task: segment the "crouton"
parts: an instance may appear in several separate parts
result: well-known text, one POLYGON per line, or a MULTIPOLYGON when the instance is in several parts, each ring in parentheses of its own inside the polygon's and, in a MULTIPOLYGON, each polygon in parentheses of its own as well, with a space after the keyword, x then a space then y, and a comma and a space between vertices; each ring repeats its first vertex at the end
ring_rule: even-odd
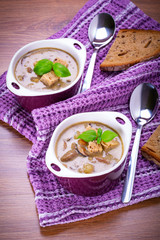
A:
POLYGON ((53 71, 51 71, 47 73, 42 75, 42 78, 41 76, 40 81, 44 83, 47 87, 50 87, 59 80, 59 77, 56 75, 55 74, 53 71))
POLYGON ((105 152, 107 152, 112 149, 117 148, 115 147, 119 146, 119 142, 116 140, 114 139, 108 142, 104 142, 102 141, 101 143, 103 147, 105 152))
POLYGON ((33 64, 34 67, 36 65, 38 61, 35 61, 33 64))
POLYGON ((93 126, 89 125, 86 127, 86 131, 91 130, 92 130, 96 131, 97 134, 97 130, 98 129, 91 127, 93 126))
POLYGON ((95 141, 91 142, 89 142, 87 148, 89 152, 90 153, 102 153, 103 149, 101 144, 99 144, 95 141))
POLYGON ((52 62, 55 63, 59 63, 65 66, 66 67, 68 67, 68 63, 64 60, 59 58, 57 58, 52 62))

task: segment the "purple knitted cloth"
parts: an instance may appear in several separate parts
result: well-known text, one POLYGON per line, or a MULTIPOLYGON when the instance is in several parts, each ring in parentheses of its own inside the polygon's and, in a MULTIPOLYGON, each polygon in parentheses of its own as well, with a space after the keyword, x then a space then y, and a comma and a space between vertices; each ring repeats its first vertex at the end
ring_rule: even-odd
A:
MULTIPOLYGON (((47 107, 33 110, 31 114, 27 112, 19 106, 14 96, 7 90, 5 80, 6 72, 0 78, 0 119, 6 122, 34 143, 27 159, 27 169, 35 194, 35 200, 38 210, 40 225, 44 227, 52 225, 72 222, 89 218, 100 214, 155 197, 160 197, 160 170, 155 164, 148 161, 142 157, 140 151, 139 153, 132 199, 129 204, 122 204, 121 199, 121 195, 128 164, 126 166, 118 185, 111 191, 103 195, 92 197, 84 197, 69 193, 59 184, 53 174, 47 168, 45 164, 45 155, 49 142, 51 136, 56 126, 64 119, 71 115, 81 112, 105 110, 119 111, 129 117, 133 125, 133 134, 129 152, 129 157, 131 150, 136 130, 136 126, 130 116, 128 105, 128 101, 133 90, 136 86, 143 82, 150 82, 154 84, 160 95, 160 58, 138 64, 123 72, 100 72, 99 66, 106 54, 112 43, 100 50, 98 54, 91 88, 85 92, 64 101, 51 105, 47 107)), ((56 34, 49 38, 67 37, 74 38, 82 42, 86 46, 87 52, 87 59, 84 72, 86 72, 93 49, 88 38, 88 27, 91 20, 95 15, 101 12, 107 12, 113 16, 117 25, 116 34, 120 28, 153 29, 160 30, 160 24, 147 16, 131 2, 127 0, 90 0, 77 14, 73 19, 66 27, 56 34)), ((141 138, 140 147, 144 144, 152 133, 160 123, 160 112, 158 112, 154 119, 147 125, 143 129, 141 138)))

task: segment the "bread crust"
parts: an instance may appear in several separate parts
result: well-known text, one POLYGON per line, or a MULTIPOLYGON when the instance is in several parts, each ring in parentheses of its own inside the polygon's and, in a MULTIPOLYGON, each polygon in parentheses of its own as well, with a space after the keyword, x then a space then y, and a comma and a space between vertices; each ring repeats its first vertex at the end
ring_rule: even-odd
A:
POLYGON ((156 58, 160 56, 160 31, 153 30, 149 30, 123 29, 119 30, 119 31, 115 40, 107 54, 105 60, 101 63, 100 68, 101 70, 106 71, 118 71, 125 70, 131 66, 132 66, 140 62, 147 61, 151 59, 156 58))
POLYGON ((146 143, 142 146, 141 151, 142 155, 147 159, 150 161, 152 161, 158 165, 159 167, 160 165, 160 124, 150 137, 146 143))

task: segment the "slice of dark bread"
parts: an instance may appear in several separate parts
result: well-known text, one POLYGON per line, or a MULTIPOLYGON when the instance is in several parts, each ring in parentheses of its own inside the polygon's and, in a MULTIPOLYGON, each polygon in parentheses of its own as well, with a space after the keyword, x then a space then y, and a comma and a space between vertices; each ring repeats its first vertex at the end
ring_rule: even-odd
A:
POLYGON ((160 124, 150 137, 146 143, 142 146, 141 151, 142 155, 147 159, 154 162, 155 163, 160 166, 160 124))
POLYGON ((160 31, 150 30, 146 30, 126 29, 121 29, 118 33, 114 42, 108 52, 104 61, 100 64, 100 69, 104 71, 119 71, 124 70, 137 63, 151 59, 160 56, 160 31))

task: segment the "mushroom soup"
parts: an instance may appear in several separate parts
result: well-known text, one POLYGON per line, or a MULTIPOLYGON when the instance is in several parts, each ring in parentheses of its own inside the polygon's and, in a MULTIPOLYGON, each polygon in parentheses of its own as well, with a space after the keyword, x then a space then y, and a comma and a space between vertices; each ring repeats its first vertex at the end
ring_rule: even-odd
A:
POLYGON ((120 160, 123 153, 123 145, 120 135, 112 129, 106 125, 99 122, 80 122, 69 127, 62 132, 59 137, 56 144, 56 154, 59 161, 67 168, 77 172, 84 173, 88 174, 89 173, 101 172, 111 168, 120 160))
POLYGON ((66 52, 59 49, 51 48, 40 48, 29 52, 22 56, 17 63, 15 69, 15 76, 18 82, 23 86, 29 89, 36 91, 49 91, 51 90, 56 91, 64 88, 71 84, 76 78, 78 74, 78 66, 76 61, 71 55, 66 52), (69 75, 65 75, 66 71, 68 71, 69 75), (55 68, 51 66, 54 64, 55 68), (40 72, 41 69, 45 70, 40 72), (60 69, 56 69, 60 66, 60 69), (59 65, 55 65, 58 63, 59 65))

